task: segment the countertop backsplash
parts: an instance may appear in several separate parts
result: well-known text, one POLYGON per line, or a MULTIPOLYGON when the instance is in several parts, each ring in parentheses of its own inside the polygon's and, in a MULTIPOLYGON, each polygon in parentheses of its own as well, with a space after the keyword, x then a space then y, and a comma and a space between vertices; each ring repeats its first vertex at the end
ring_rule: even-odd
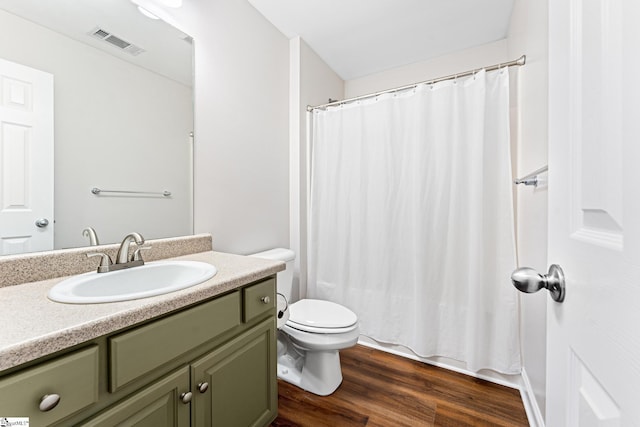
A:
MULTIPOLYGON (((108 254, 114 260, 120 244, 107 244, 109 245, 89 246, 85 247, 15 255, 0 256, 0 287, 11 286, 89 272, 97 269, 100 262, 100 257, 87 258, 86 254, 100 252, 108 254)), ((144 261, 152 261, 203 252, 212 251, 212 236, 208 234, 200 234, 196 235, 149 240, 145 242, 152 248, 143 253, 144 261)))

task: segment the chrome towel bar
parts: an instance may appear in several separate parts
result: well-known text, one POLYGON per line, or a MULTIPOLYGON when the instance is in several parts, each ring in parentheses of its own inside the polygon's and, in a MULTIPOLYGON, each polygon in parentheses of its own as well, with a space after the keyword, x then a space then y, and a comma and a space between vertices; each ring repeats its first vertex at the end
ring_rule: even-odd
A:
POLYGON ((169 191, 157 192, 139 191, 117 190, 105 190, 95 187, 91 189, 91 194, 98 195, 102 193, 119 193, 130 194, 153 195, 160 195, 165 197, 169 197, 172 193, 169 191))
POLYGON ((528 186, 532 185, 537 188, 538 182, 538 175, 548 171, 548 165, 534 171, 523 177, 514 180, 514 184, 524 184, 528 186))

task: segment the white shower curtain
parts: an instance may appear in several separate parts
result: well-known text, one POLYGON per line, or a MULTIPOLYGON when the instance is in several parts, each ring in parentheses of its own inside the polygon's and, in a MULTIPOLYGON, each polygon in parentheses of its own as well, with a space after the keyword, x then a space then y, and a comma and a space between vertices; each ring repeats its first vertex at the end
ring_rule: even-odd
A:
POLYGON ((486 368, 509 374, 520 373, 517 294, 510 282, 510 274, 516 266, 510 162, 508 71, 498 70, 455 81, 449 81, 323 110, 314 110, 313 117, 309 219, 308 297, 335 301, 352 309, 359 317, 361 333, 381 342, 406 346, 421 356, 444 356, 465 362, 468 370, 475 371, 486 368))

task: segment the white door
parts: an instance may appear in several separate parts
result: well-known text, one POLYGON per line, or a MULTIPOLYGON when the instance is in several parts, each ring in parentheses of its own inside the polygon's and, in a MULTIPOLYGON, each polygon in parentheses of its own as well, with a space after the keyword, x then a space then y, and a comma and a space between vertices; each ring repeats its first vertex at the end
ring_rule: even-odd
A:
POLYGON ((636 0, 550 0, 549 5, 549 262, 561 265, 566 277, 566 300, 561 304, 549 300, 547 308, 547 382, 546 423, 547 427, 584 426, 640 426, 640 53, 640 2, 636 0))
POLYGON ((53 176, 53 76, 48 73, 0 59, 0 255, 12 254, 53 249, 53 193, 54 189, 53 176))

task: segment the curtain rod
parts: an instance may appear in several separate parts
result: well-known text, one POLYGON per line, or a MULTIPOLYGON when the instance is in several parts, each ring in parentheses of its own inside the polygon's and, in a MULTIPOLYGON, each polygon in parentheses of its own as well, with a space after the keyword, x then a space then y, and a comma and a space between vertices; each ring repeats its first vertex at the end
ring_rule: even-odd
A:
POLYGON ((525 65, 526 59, 526 55, 522 55, 521 57, 515 60, 459 73, 454 74, 430 80, 385 90, 378 92, 359 96, 339 101, 332 101, 325 104, 314 106, 307 106, 307 111, 310 112, 316 109, 323 109, 331 106, 335 106, 344 104, 359 100, 371 98, 383 94, 392 93, 414 88, 423 84, 434 84, 438 82, 469 76, 483 70, 487 71, 491 71, 506 67, 525 65))

